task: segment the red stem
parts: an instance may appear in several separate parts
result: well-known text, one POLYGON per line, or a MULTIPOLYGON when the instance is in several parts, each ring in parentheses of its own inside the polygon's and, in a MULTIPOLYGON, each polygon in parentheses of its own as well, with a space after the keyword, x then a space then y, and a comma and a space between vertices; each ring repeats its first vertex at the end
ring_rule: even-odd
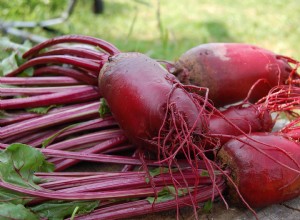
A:
POLYGON ((54 77, 0 77, 0 82, 1 84, 12 85, 18 85, 26 86, 28 85, 35 86, 48 85, 46 86, 55 85, 75 85, 82 84, 81 82, 73 78, 69 77, 63 77, 58 76, 54 77))
MULTIPOLYGON (((120 135, 120 136, 113 138, 112 138, 94 146, 95 147, 91 147, 80 152, 89 153, 98 153, 103 152, 108 149, 112 148, 125 142, 126 142, 127 138, 123 135, 120 135)), ((64 170, 69 167, 80 162, 82 160, 71 159, 67 159, 55 165, 55 171, 60 171, 64 170)))
MULTIPOLYGON (((126 165, 122 168, 122 172, 126 172, 131 171, 134 169, 134 165, 126 165)), ((139 158, 140 148, 137 148, 134 152, 132 156, 132 158, 139 158)))
POLYGON ((89 59, 81 58, 65 55, 52 55, 54 56, 50 56, 40 57, 34 58, 26 62, 13 71, 7 74, 6 76, 8 77, 12 77, 17 75, 18 74, 31 67, 42 64, 56 63, 61 64, 70 64, 75 66, 78 67, 92 71, 99 72, 103 64, 102 62, 96 63, 89 59))
POLYGON ((1 128, 0 135, 0 139, 5 138, 21 133, 35 130, 55 125, 63 124, 67 122, 72 122, 84 119, 92 118, 99 115, 98 111, 100 104, 99 102, 94 102, 94 103, 82 105, 68 109, 64 111, 59 111, 52 114, 48 114, 40 117, 27 120, 14 124, 9 125, 1 128))
POLYGON ((52 66, 48 66, 37 68, 34 72, 34 76, 38 76, 46 74, 57 74, 66 76, 71 77, 77 80, 90 85, 97 85, 98 83, 96 77, 95 77, 92 75, 87 75, 87 74, 83 72, 73 68, 63 67, 64 66, 50 65, 52 66))
POLYGON ((101 52, 81 47, 62 47, 58 48, 52 49, 48 51, 37 55, 37 57, 45 56, 60 55, 68 55, 80 57, 89 59, 100 60, 107 60, 108 56, 108 55, 101 52))
POLYGON ((46 189, 50 189, 54 190, 66 188, 93 183, 97 181, 104 181, 120 179, 132 178, 136 178, 143 177, 145 181, 145 172, 143 171, 131 171, 129 172, 94 172, 87 175, 85 173, 81 175, 76 172, 63 172, 40 173, 35 174, 39 177, 42 178, 47 182, 38 185, 46 189))
MULTIPOLYGON (((43 137, 50 135, 48 134, 52 134, 56 131, 52 129, 46 129, 48 130, 44 130, 37 132, 27 132, 15 135, 8 138, 3 139, 3 142, 8 144, 15 143, 19 143, 28 144, 28 146, 30 142, 38 138, 45 138, 43 137)), ((32 145, 30 146, 35 147, 37 146, 32 146, 32 145)))
POLYGON ((130 175, 136 175, 143 174, 143 171, 132 171, 124 173, 125 172, 100 172, 102 171, 96 172, 79 172, 75 171, 77 172, 50 172, 52 173, 44 172, 36 172, 35 175, 39 177, 46 178, 54 178, 59 177, 72 178, 85 177, 90 178, 90 177, 95 175, 100 176, 110 177, 115 176, 127 176, 129 172, 130 175))
POLYGON ((47 150, 48 149, 65 150, 68 149, 85 144, 90 143, 98 142, 106 140, 111 138, 118 137, 121 135, 123 135, 123 131, 119 129, 111 129, 109 130, 105 130, 91 133, 74 138, 70 139, 54 144, 47 146, 47 150))
POLYGON ((88 87, 90 88, 78 89, 74 91, 69 91, 50 94, 41 95, 37 96, 23 98, 19 98, 2 100, 1 102, 0 109, 20 109, 37 107, 54 105, 65 104, 75 103, 97 99, 101 98, 97 89, 93 87, 88 87))
MULTIPOLYGON (((66 188, 83 185, 83 184, 92 183, 100 181, 114 181, 120 179, 136 179, 141 180, 145 183, 146 179, 145 179, 147 175, 145 171, 128 171, 126 172, 88 172, 89 174, 85 173, 71 172, 62 172, 40 173, 35 173, 39 177, 45 179, 46 182, 39 185, 44 188, 51 189, 61 189, 66 188)), ((174 178, 178 178, 183 179, 182 177, 195 178, 195 173, 190 169, 182 169, 182 174, 178 171, 174 171, 173 176, 174 178)), ((211 182, 208 176, 203 175, 204 171, 200 169, 196 172, 200 175, 202 185, 210 184, 211 182)), ((167 179, 171 178, 171 175, 168 173, 162 173, 152 178, 161 181, 162 178, 167 179)))
POLYGON ((62 43, 80 43, 92 45, 100 48, 112 55, 120 53, 120 51, 113 45, 101 39, 96 38, 88 36, 78 35, 63 35, 65 36, 61 36, 54 38, 50 39, 40 44, 39 44, 32 48, 30 50, 23 54, 23 58, 29 58, 37 54, 41 50, 50 46, 51 46, 62 43))
POLYGON ((20 113, 10 113, 4 112, 4 117, 2 118, 0 118, 0 126, 4 126, 16 123, 22 121, 27 120, 33 118, 39 117, 40 115, 41 114, 33 113, 24 112, 20 113))
MULTIPOLYGON (((141 161, 138 159, 133 158, 124 156, 120 156, 103 154, 97 154, 77 152, 73 152, 60 150, 48 149, 40 149, 40 151, 48 157, 54 157, 68 159, 78 159, 82 161, 88 161, 106 163, 123 164, 142 165, 141 161)), ((153 166, 157 167, 167 165, 165 164, 161 164, 154 160, 145 160, 145 163, 149 166, 153 166)), ((189 167, 189 164, 185 161, 187 160, 177 160, 178 164, 180 164, 181 168, 188 167, 189 167)), ((203 163, 199 161, 199 163, 198 167, 200 168, 205 167, 203 163)), ((171 164, 170 167, 172 167, 171 164)), ((176 167, 175 164, 174 167, 176 167)))
POLYGON ((103 153, 108 154, 113 154, 119 152, 123 152, 121 151, 127 152, 132 150, 136 148, 137 147, 131 144, 129 144, 125 145, 119 146, 105 150, 103 153))
MULTIPOLYGON (((146 183, 146 176, 136 177, 132 177, 128 177, 122 178, 119 177, 115 179, 109 180, 97 180, 90 183, 85 183, 78 186, 65 187, 65 184, 60 186, 64 188, 58 191, 67 193, 78 192, 92 192, 112 190, 118 190, 135 189, 147 187, 151 185, 148 183, 146 183)), ((176 182, 177 180, 179 185, 186 181, 188 184, 188 186, 194 186, 195 182, 195 174, 188 174, 183 177, 181 175, 171 176, 166 176, 157 177, 153 178, 153 182, 155 183, 155 187, 162 187, 168 185, 173 185, 173 178, 176 178, 176 182)), ((202 177, 200 186, 211 185, 211 181, 210 181, 209 177, 202 177)), ((219 180, 223 180, 223 177, 220 177, 219 180)))
MULTIPOLYGON (((53 191, 49 191, 44 189, 30 189, 21 187, 8 183, 0 181, 0 186, 4 188, 12 190, 17 192, 24 193, 28 195, 33 196, 40 198, 58 199, 65 200, 87 200, 110 199, 133 198, 145 197, 154 195, 153 194, 153 190, 152 188, 148 188, 128 190, 120 190, 101 192, 93 192, 75 193, 77 192, 70 193, 66 193, 53 191)), ((160 190, 162 189, 161 187, 160 190)))
POLYGON ((70 86, 50 87, 7 87, 1 88, 0 86, 0 92, 1 96, 7 96, 26 95, 39 95, 56 93, 60 92, 64 92, 68 90, 73 90, 90 88, 90 86, 86 85, 76 85, 74 86, 70 86))
MULTIPOLYGON (((107 207, 101 208, 92 212, 91 214, 82 216, 75 217, 79 220, 107 219, 113 219, 130 218, 135 216, 144 215, 152 213, 164 211, 192 205, 192 202, 190 196, 185 196, 183 197, 178 197, 175 199, 164 202, 159 202, 151 204, 146 199, 130 202, 125 202, 120 204, 112 205, 107 207)), ((198 203, 204 202, 210 199, 212 195, 217 196, 218 194, 217 192, 213 191, 211 185, 206 187, 200 188, 194 198, 194 200, 198 203)), ((222 192, 226 187, 223 181, 216 183, 222 192)))
POLYGON ((95 129, 99 129, 107 127, 118 125, 112 117, 108 117, 106 118, 97 118, 92 120, 81 122, 77 124, 73 124, 72 126, 65 130, 66 126, 60 130, 56 130, 52 132, 47 135, 43 135, 43 137, 36 139, 33 141, 28 143, 29 146, 35 147, 40 146, 44 140, 49 138, 53 135, 59 133, 52 141, 47 144, 49 144, 54 141, 58 139, 60 139, 68 135, 95 129))

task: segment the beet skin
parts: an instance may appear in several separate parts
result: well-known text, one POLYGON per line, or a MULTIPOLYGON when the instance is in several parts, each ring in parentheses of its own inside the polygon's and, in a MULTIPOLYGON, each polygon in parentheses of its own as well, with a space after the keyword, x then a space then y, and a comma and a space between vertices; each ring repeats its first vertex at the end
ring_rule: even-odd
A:
POLYGON ((184 53, 175 64, 175 69, 174 73, 182 83, 195 85, 210 88, 209 97, 216 106, 222 106, 240 101, 245 99, 252 85, 259 80, 263 80, 255 88, 249 100, 254 102, 266 95, 271 87, 281 84, 285 84, 292 69, 286 60, 282 57, 270 51, 249 44, 233 43, 210 43, 197 46, 184 53))
POLYGON ((250 105, 245 107, 243 106, 232 106, 223 111, 217 112, 210 117, 209 124, 209 129, 208 134, 219 135, 218 139, 219 139, 221 145, 225 144, 229 140, 234 136, 238 136, 244 134, 244 133, 248 134, 254 132, 267 132, 271 131, 274 125, 270 112, 266 110, 261 109, 258 105, 250 105), (223 115, 221 117, 220 113, 223 115))
MULTIPOLYGON (((245 136, 240 136, 226 143, 220 151, 218 155, 223 165, 231 171, 231 176, 245 201, 252 207, 264 207, 273 204, 279 203, 298 197, 300 194, 300 165, 300 147, 298 143, 288 139, 279 134, 263 133, 253 133, 247 137, 245 136), (266 155, 260 152, 258 151, 263 151, 266 155)), ((235 202, 240 201, 235 189, 231 186, 234 186, 228 182, 231 187, 229 194, 235 202)))
POLYGON ((100 92, 106 100, 113 115, 130 140, 137 144, 138 146, 147 147, 151 146, 152 150, 157 151, 152 144, 157 145, 157 136, 164 137, 169 134, 171 141, 175 141, 170 133, 173 132, 175 136, 179 137, 174 130, 176 126, 180 130, 186 125, 188 130, 193 130, 191 136, 196 135, 200 135, 206 131, 207 127, 205 118, 205 114, 199 113, 203 110, 187 91, 182 88, 176 77, 166 71, 159 63, 143 54, 137 53, 121 53, 111 57, 107 63, 103 66, 99 76, 99 86, 100 92))

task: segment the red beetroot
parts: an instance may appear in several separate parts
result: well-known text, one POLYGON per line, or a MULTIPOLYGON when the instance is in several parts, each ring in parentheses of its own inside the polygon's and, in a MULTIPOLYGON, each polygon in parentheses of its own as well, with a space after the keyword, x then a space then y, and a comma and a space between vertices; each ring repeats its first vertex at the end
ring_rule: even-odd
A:
POLYGON ((253 132, 258 132, 271 131, 274 125, 271 115, 269 110, 264 109, 259 105, 250 105, 246 107, 239 105, 241 106, 233 106, 221 112, 217 112, 210 117, 209 124, 209 128, 208 135, 212 135, 219 138, 216 139, 220 141, 220 147, 224 144, 234 136, 237 136, 243 134, 249 134, 253 132))
MULTIPOLYGON (((251 207, 262 207, 277 203, 283 202, 298 197, 300 194, 300 168, 299 164, 300 158, 300 147, 298 143, 290 139, 285 138, 282 134, 260 133, 253 133, 248 136, 240 136, 228 142, 223 146, 218 155, 224 167, 230 170, 232 179, 238 188, 241 195, 251 207)), ((233 199, 235 201, 239 201, 239 197, 235 188, 231 187, 229 194, 233 199)), ((234 184, 228 184, 232 186, 234 184)))
MULTIPOLYGON (((219 193, 221 189, 216 184, 216 175, 213 171, 212 162, 208 159, 204 153, 205 135, 207 132, 210 112, 206 109, 214 108, 210 105, 205 98, 193 93, 189 93, 173 75, 168 73, 159 63, 140 53, 121 53, 109 58, 107 63, 102 68, 99 75, 99 86, 100 94, 105 98, 110 109, 114 117, 128 138, 139 147, 152 151, 157 152, 157 158, 161 163, 166 161, 170 169, 168 173, 172 173, 172 169, 175 165, 181 170, 180 166, 175 158, 178 153, 181 153, 192 168, 195 178, 194 186, 197 187, 201 182, 197 171, 199 159, 202 159, 208 172, 214 188, 219 193)), ((194 208, 196 207, 195 192, 189 195, 194 208)), ((180 184, 174 179, 173 184, 176 189, 180 188, 180 184)))
POLYGON ((189 50, 181 56, 175 66, 174 74, 185 84, 191 84, 209 88, 209 97, 216 106, 222 106, 236 102, 245 99, 250 89, 255 83, 259 81, 252 92, 250 97, 250 101, 256 101, 266 95, 271 87, 281 84, 285 84, 292 70, 288 62, 293 62, 291 59, 281 56, 262 48, 247 44, 235 43, 210 43, 197 46, 189 50))
MULTIPOLYGON (((140 146, 147 146, 153 151, 157 151, 156 143, 160 144, 159 137, 161 138, 162 146, 169 145, 169 147, 164 154, 167 154, 177 150, 184 141, 189 147, 192 139, 200 144, 201 135, 206 132, 207 128, 206 110, 200 104, 192 95, 182 88, 180 84, 174 76, 170 74, 155 61, 144 55, 139 53, 121 53, 110 58, 108 63, 105 64, 100 73, 99 78, 99 84, 100 92, 106 100, 114 116, 127 135, 132 141, 140 146)), ((205 105, 204 99, 202 104, 205 105)))

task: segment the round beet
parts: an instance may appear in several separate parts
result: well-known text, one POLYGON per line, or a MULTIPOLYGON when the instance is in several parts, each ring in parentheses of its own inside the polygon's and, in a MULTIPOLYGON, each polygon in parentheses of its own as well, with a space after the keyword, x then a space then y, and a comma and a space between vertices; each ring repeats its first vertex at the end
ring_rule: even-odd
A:
MULTIPOLYGON (((251 207, 262 207, 286 201, 298 197, 300 194, 300 165, 300 148, 299 143, 286 138, 282 134, 260 133, 254 133, 248 136, 240 136, 226 143, 218 154, 220 160, 224 167, 225 167, 231 171, 231 177, 238 189, 241 195, 251 207)), ((229 194, 235 202, 240 202, 240 197, 230 181, 228 182, 231 187, 229 194)))
MULTIPOLYGON (((217 136, 221 146, 231 139, 235 136, 237 136, 254 132, 267 132, 271 131, 274 125, 274 121, 272 119, 270 111, 263 109, 258 105, 251 105, 247 106, 232 106, 220 112, 218 111, 210 117, 209 124, 209 128, 208 135, 213 134, 211 135, 217 136)), ((209 144, 207 147, 211 147, 209 144)))
POLYGON ((182 83, 195 85, 209 88, 209 97, 216 106, 222 106, 240 101, 246 98, 250 89, 256 82, 260 81, 255 87, 250 97, 250 101, 254 102, 266 95, 271 88, 276 85, 285 83, 291 73, 292 69, 288 62, 285 58, 267 50, 249 44, 233 43, 211 43, 198 46, 191 49, 184 53, 175 64, 175 69, 174 73, 182 83))

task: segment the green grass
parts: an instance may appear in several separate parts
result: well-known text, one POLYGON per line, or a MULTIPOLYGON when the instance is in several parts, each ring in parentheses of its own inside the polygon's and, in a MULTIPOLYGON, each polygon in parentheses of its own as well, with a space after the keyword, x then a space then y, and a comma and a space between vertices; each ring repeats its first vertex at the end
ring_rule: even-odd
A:
MULTIPOLYGON (((279 53, 300 59, 300 5, 298 0, 251 0, 243 1, 221 0, 160 0, 160 20, 157 16, 159 0, 105 0, 105 14, 97 15, 92 14, 92 0, 79 0, 73 14, 66 23, 54 26, 64 34, 84 34, 102 38, 114 44, 124 51, 137 51, 145 53, 152 57, 172 60, 178 58, 183 52, 196 45, 209 42, 241 42, 255 44, 273 51, 279 53)), ((22 0, 2 0, 0 4, 0 18, 6 20, 38 20, 51 18, 59 15, 66 6, 67 0, 22 0)), ((34 32, 48 37, 52 36, 36 28, 34 32)))

